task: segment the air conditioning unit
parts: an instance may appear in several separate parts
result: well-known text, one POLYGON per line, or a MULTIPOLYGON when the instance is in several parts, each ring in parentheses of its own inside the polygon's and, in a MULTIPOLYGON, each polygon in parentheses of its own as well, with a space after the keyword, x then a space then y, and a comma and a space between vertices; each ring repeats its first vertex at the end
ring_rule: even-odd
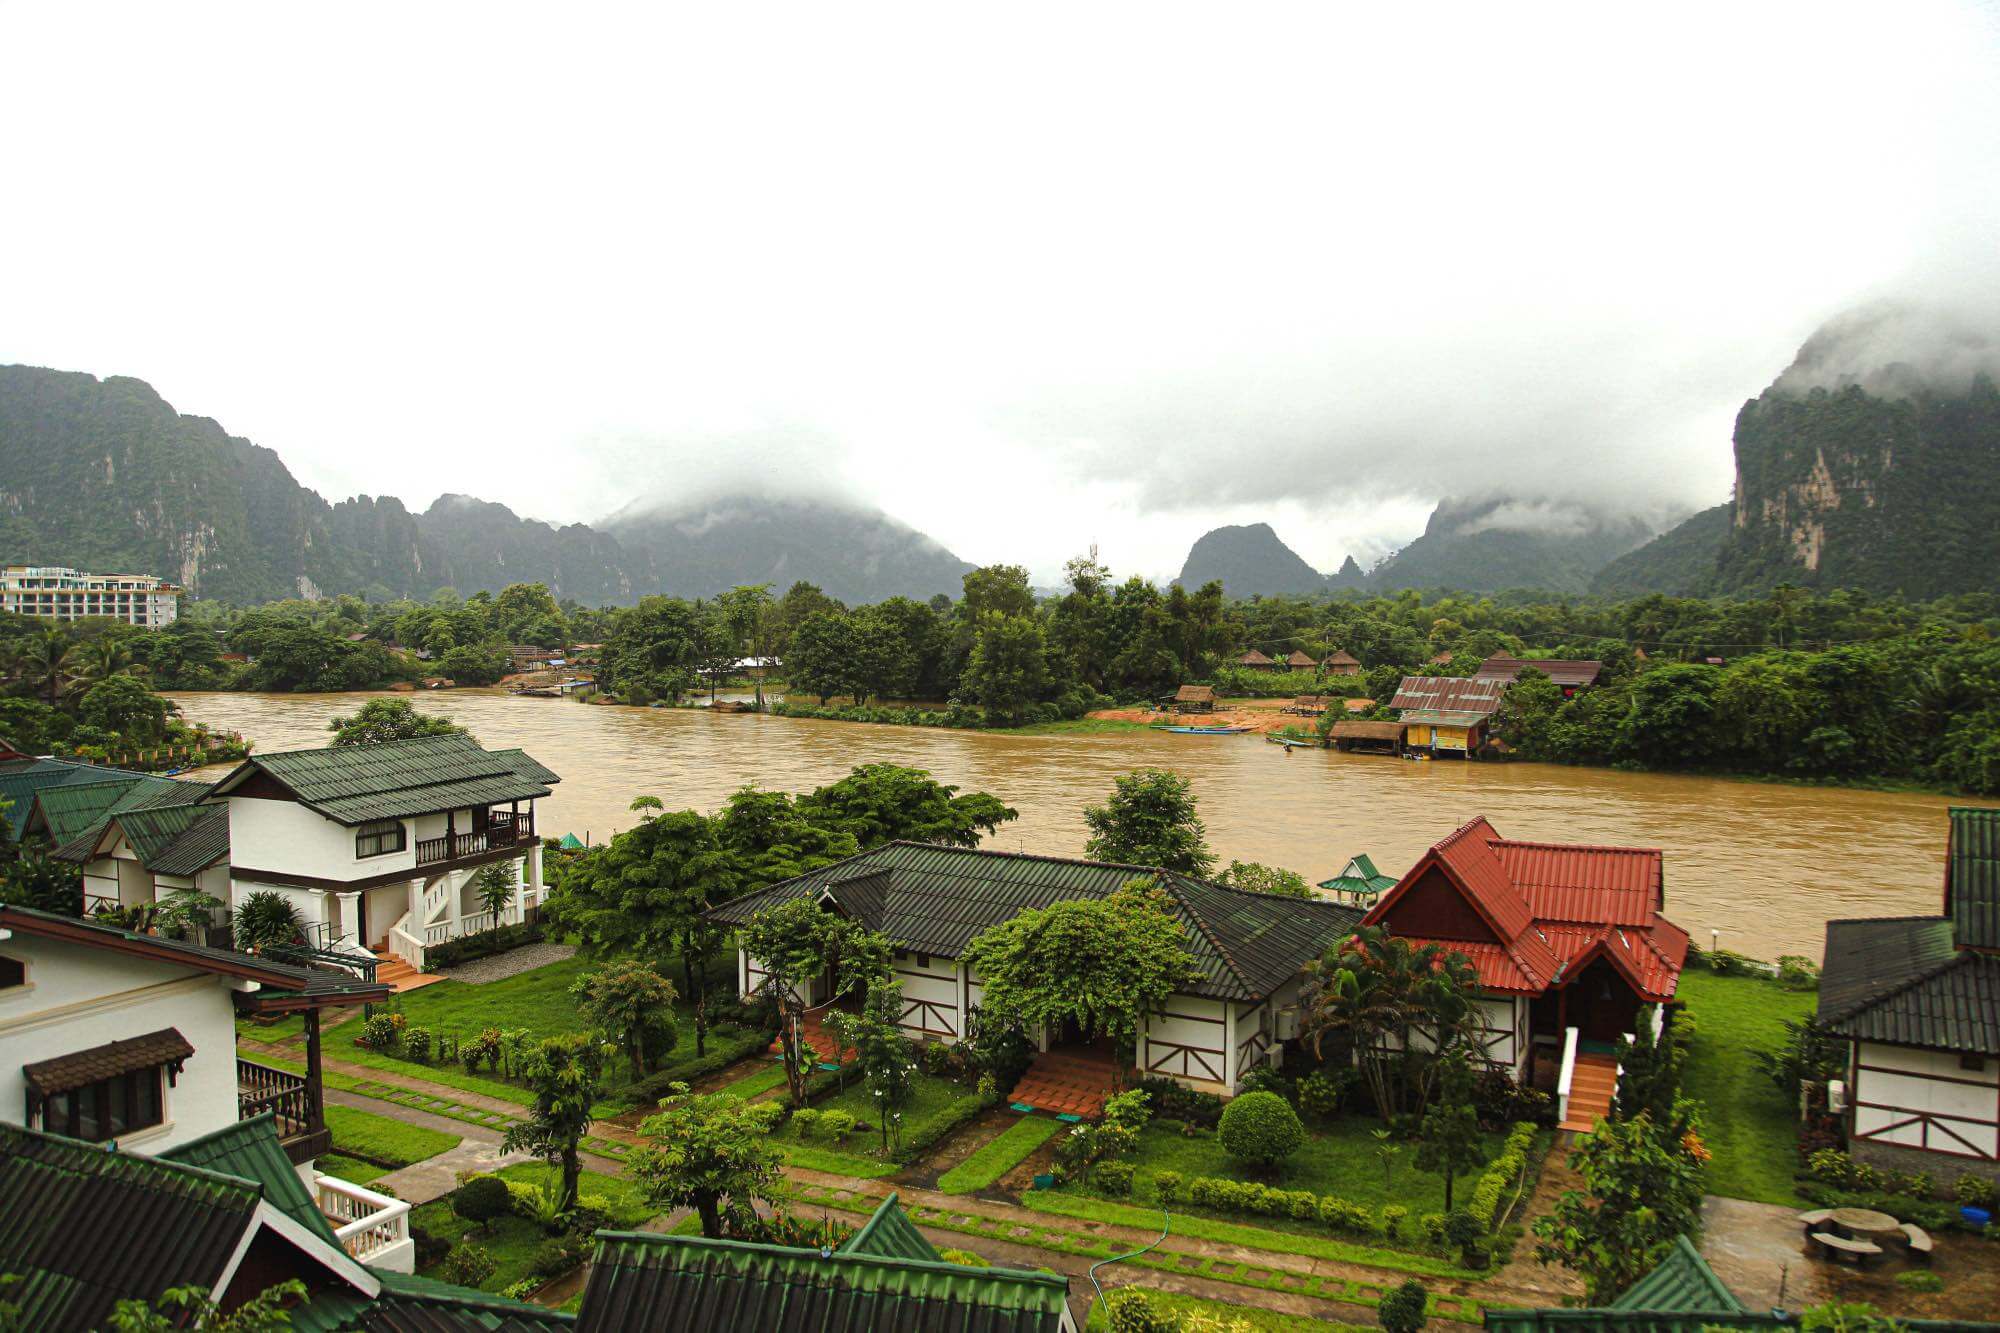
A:
POLYGON ((1275 1035, 1281 1042, 1296 1039, 1299 1028, 1299 1013, 1297 1005, 1288 1005, 1277 1009, 1275 1021, 1275 1035))
POLYGON ((1831 1112, 1840 1113, 1847 1109, 1848 1101, 1848 1091, 1846 1081, 1836 1079, 1828 1081, 1827 1088, 1828 1107, 1831 1112))

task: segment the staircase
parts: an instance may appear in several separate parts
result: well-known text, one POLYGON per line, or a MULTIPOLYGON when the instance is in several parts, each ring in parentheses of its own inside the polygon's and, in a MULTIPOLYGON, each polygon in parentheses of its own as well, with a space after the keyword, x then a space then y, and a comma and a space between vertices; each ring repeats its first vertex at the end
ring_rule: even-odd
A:
POLYGON ((420 972, 402 959, 389 952, 385 941, 370 948, 377 960, 375 976, 377 981, 390 986, 393 993, 398 994, 443 980, 443 977, 420 972))
POLYGON ((1598 1120, 1609 1116, 1617 1082, 1618 1067, 1615 1055, 1581 1052, 1576 1055, 1566 1115, 1558 1129, 1589 1134, 1598 1120))
POLYGON ((1039 1054, 1009 1095, 1010 1102, 1055 1115, 1069 1114, 1088 1119, 1097 1119, 1116 1084, 1116 1070, 1108 1053, 1086 1049, 1057 1049, 1039 1054))

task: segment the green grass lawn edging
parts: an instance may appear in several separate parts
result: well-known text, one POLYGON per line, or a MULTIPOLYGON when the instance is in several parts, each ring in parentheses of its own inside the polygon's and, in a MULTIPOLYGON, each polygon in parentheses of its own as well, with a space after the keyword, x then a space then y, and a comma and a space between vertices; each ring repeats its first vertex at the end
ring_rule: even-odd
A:
POLYGON ((748 1100, 768 1090, 785 1084, 786 1076, 783 1066, 774 1062, 772 1067, 763 1069, 736 1080, 717 1090, 722 1094, 743 1100, 748 1100))
MULTIPOLYGON (((1142 1287, 1155 1310, 1182 1316, 1194 1314, 1206 1315, 1226 1326, 1232 1321, 1244 1323, 1255 1333, 1379 1333, 1373 1326, 1340 1323, 1253 1306, 1209 1300, 1184 1293, 1149 1287, 1142 1287)), ((1101 1302, 1093 1305, 1085 1328, 1087 1333, 1111 1333, 1110 1316, 1101 1302)))
POLYGON ((346 1156, 362 1158, 390 1169, 405 1167, 437 1155, 457 1146, 462 1140, 459 1136, 348 1107, 330 1105, 325 1108, 325 1122, 332 1133, 335 1149, 346 1156))
POLYGON ((968 1193, 991 1186, 1055 1135, 1062 1126, 1056 1120, 1035 1116, 1025 1116, 943 1175, 937 1187, 945 1193, 968 1193))
POLYGON ((1682 973, 1678 993, 1695 1028, 1684 1076, 1685 1093, 1705 1105, 1703 1139, 1712 1156, 1704 1172, 1704 1189, 1711 1194, 1789 1207, 1806 1206, 1795 1192, 1793 1176, 1798 1168, 1796 1108, 1754 1062, 1753 1052, 1778 1050, 1785 1038, 1784 1022, 1809 1016, 1818 1004, 1815 993, 1787 991, 1774 981, 1756 977, 1719 975, 1698 962, 1682 973))

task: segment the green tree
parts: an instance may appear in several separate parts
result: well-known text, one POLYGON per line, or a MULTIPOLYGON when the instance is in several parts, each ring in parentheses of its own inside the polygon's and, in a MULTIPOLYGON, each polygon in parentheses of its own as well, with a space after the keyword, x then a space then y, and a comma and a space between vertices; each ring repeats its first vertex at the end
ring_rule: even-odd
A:
POLYGON ((1232 860, 1220 879, 1222 883, 1237 889, 1280 896, 1309 899, 1314 896, 1311 887, 1304 878, 1296 872, 1259 863, 1232 860))
POLYGON ((67 660, 72 644, 68 635, 59 628, 48 628, 28 637, 15 648, 13 659, 15 670, 36 694, 52 707, 60 706, 72 679, 67 660))
POLYGON ((1209 874, 1217 860, 1205 842, 1205 827, 1199 816, 1189 780, 1167 770, 1146 769, 1116 778, 1112 795, 1105 805, 1085 808, 1084 820, 1093 833, 1086 845, 1087 855, 1100 861, 1160 868, 1198 876, 1209 874))
POLYGON ((226 1313, 201 1286, 171 1287, 152 1301, 128 1299, 116 1302, 107 1327, 114 1333, 185 1333, 192 1329, 204 1333, 276 1333, 294 1327, 287 1308, 304 1302, 308 1293, 304 1282, 294 1278, 269 1287, 226 1313))
POLYGON ((1008 616, 1031 617, 1035 610, 1035 601, 1030 579, 1025 568, 1015 565, 991 565, 968 572, 963 579, 962 613, 969 624, 977 625, 989 614, 1008 616))
POLYGON ((167 735, 169 719, 179 711, 172 702, 156 694, 130 675, 112 675, 91 686, 82 694, 78 709, 78 723, 117 735, 129 747, 146 747, 159 744, 167 735))
POLYGON ((691 604, 678 598, 656 596, 643 598, 635 605, 616 612, 600 658, 598 684, 632 702, 676 701, 697 684, 696 668, 706 648, 703 618, 691 604))
POLYGON ((1139 877, 1106 899, 1073 899, 1026 910, 973 938, 964 959, 982 978, 984 1020, 1034 1031, 1072 1020, 1087 1038, 1107 1036, 1127 1064, 1146 1014, 1161 1010, 1169 996, 1195 978, 1195 966, 1165 892, 1139 877))
POLYGON ((485 865, 474 875, 473 888, 482 910, 489 917, 492 928, 501 925, 503 912, 516 893, 516 877, 518 862, 500 862, 485 865))
POLYGON ((750 1217, 758 1200, 776 1204, 783 1196, 783 1159, 769 1139, 769 1121, 756 1105, 724 1094, 693 1095, 685 1083, 673 1083, 658 1112, 639 1127, 646 1144, 629 1155, 627 1170, 644 1187, 649 1204, 666 1211, 691 1206, 700 1218, 704 1237, 722 1239, 724 1212, 750 1217))
POLYGON ((865 994, 871 983, 887 975, 892 948, 886 937, 870 932, 854 921, 825 910, 812 898, 795 898, 757 912, 740 935, 741 946, 766 974, 758 990, 778 1009, 781 1050, 793 1105, 804 1105, 808 1066, 801 1049, 800 1020, 815 982, 823 984, 821 1003, 831 1003, 848 994, 865 994))
POLYGON ((1474 1077, 1463 1051, 1454 1051, 1442 1057, 1438 1094, 1421 1122, 1421 1137, 1416 1154, 1417 1169, 1438 1173, 1444 1181, 1444 1211, 1451 1212, 1453 1205, 1454 1177, 1480 1164, 1480 1132, 1474 1098, 1474 1077))
MULTIPOLYGON (((778 630, 778 623, 769 583, 737 586, 717 596, 716 603, 733 647, 743 654, 755 658, 767 658, 774 655, 778 630)), ((752 672, 757 707, 761 711, 764 705, 762 671, 752 672)))
POLYGON ((1602 1121, 1570 1156, 1570 1165, 1581 1175, 1583 1189, 1564 1192, 1548 1215, 1535 1222, 1536 1259, 1571 1269, 1583 1278, 1590 1303, 1601 1306, 1659 1264, 1675 1237, 1692 1233, 1698 1229, 1701 1191, 1699 1163, 1686 1144, 1661 1133, 1647 1114, 1623 1121, 1602 1121))
POLYGON ((883 1156, 891 1152, 891 1130, 914 1089, 917 1067, 911 1055, 911 1043, 899 1026, 903 1010, 900 983, 891 976, 883 976, 870 984, 859 1022, 850 1025, 865 1084, 877 1109, 883 1156))
POLYGON ((507 1130, 502 1145, 505 1152, 528 1151, 560 1169, 559 1212, 575 1207, 581 1171, 580 1144, 593 1122, 592 1108, 598 1097, 603 1053, 590 1035, 574 1032, 542 1039, 527 1054, 519 1071, 531 1094, 526 1119, 507 1130))
POLYGON ((1386 1333, 1420 1333, 1427 1323, 1426 1311, 1428 1292, 1421 1282, 1411 1279, 1384 1293, 1377 1307, 1377 1322, 1386 1333))
POLYGON ((560 648, 566 645, 566 628, 562 611, 546 585, 538 582, 512 584, 503 589, 494 600, 491 617, 493 629, 509 643, 534 645, 546 648, 560 648))
POLYGON ((704 1054, 707 1028, 707 972, 727 933, 705 919, 705 912, 738 895, 742 882, 737 859, 721 844, 715 822, 691 810, 644 818, 638 825, 616 835, 607 846, 589 850, 568 866, 544 905, 551 918, 565 930, 572 931, 595 957, 630 955, 660 965, 677 952, 681 958, 685 994, 694 1001, 697 1054, 704 1054))
POLYGON ((337 715, 329 721, 326 729, 333 734, 332 745, 338 747, 373 744, 425 736, 461 733, 465 730, 448 716, 419 712, 408 699, 382 698, 369 700, 354 715, 337 715))
POLYGON ((851 834, 863 851, 894 841, 905 840, 971 848, 1002 823, 1017 818, 1017 812, 989 794, 976 792, 960 795, 958 787, 937 783, 927 771, 885 763, 858 766, 847 776, 798 799, 798 812, 825 829, 851 834))
POLYGON ((764 791, 750 785, 734 792, 714 819, 721 845, 734 857, 743 888, 748 893, 856 854, 861 849, 854 835, 846 830, 830 828, 808 817, 789 793, 764 791))
POLYGON ((71 916, 83 915, 82 867, 74 862, 55 860, 34 847, 23 848, 16 844, 0 845, 0 902, 71 916))
POLYGON ((1024 719, 1030 708, 1048 694, 1049 679, 1045 654, 1046 647, 1040 625, 1029 616, 986 613, 978 622, 974 647, 960 685, 965 695, 981 706, 990 725, 1015 725, 1024 719))
POLYGON ((793 688, 817 696, 823 706, 835 695, 856 694, 858 703, 861 687, 856 683, 859 642, 852 622, 843 611, 821 611, 808 616, 793 630, 785 657, 786 675, 793 688))
POLYGON ((672 983, 649 966, 627 960, 579 977, 569 988, 569 994, 585 1018, 626 1054, 635 1080, 646 1073, 674 1047, 678 1036, 672 1007, 678 996, 672 983))

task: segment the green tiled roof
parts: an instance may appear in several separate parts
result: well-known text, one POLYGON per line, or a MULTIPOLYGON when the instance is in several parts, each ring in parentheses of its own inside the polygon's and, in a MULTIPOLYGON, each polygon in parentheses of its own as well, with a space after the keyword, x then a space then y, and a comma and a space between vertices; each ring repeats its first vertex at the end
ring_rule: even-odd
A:
POLYGON ((1944 913, 1952 919, 1959 945, 1972 948, 2000 948, 2000 809, 1954 807, 1949 811, 1950 827, 1944 913))
POLYGON ((1190 988, 1194 994, 1238 1000, 1263 999, 1354 928, 1362 912, 1345 905, 1237 890, 1154 868, 897 841, 769 887, 712 910, 710 919, 739 926, 761 909, 795 898, 829 893, 850 913, 905 948, 957 958, 975 935, 1026 910, 1072 899, 1108 897, 1137 875, 1155 879, 1171 896, 1200 979, 1190 988))
POLYGON ((230 847, 228 811, 226 807, 206 807, 210 812, 196 819, 145 864, 157 874, 192 876, 228 857, 230 847))
POLYGON ((519 748, 492 750, 489 754, 508 763, 518 775, 525 779, 551 785, 560 782, 560 776, 519 748))
POLYGON ((2000 1054, 2000 958, 1954 947, 1952 920, 1943 916, 1832 921, 1827 924, 1825 959, 1818 1001, 1818 1017, 1831 1033, 1858 1039, 1984 1054, 2000 1054))
POLYGON ((261 1189, 251 1181, 139 1155, 121 1153, 0 1122, 0 1228, 0 1271, 24 1278, 6 1296, 21 1307, 22 1328, 98 1328, 119 1299, 151 1299, 169 1287, 191 1284, 210 1289, 222 1276, 260 1201, 261 1189))
POLYGON ((36 794, 46 789, 74 784, 94 784, 113 779, 136 779, 145 775, 68 760, 39 758, 31 759, 0 761, 0 798, 8 802, 6 813, 8 836, 18 841, 32 808, 36 794))
POLYGON ((314 1295, 307 1304, 289 1312, 295 1333, 544 1333, 549 1330, 572 1330, 576 1325, 575 1316, 489 1293, 383 1269, 369 1268, 383 1289, 372 1301, 354 1290, 314 1295))
POLYGON ((1392 888, 1398 882, 1397 878, 1380 873, 1368 854, 1364 853, 1353 857, 1341 874, 1319 883, 1318 887, 1354 894, 1378 894, 1392 888))
POLYGON ((651 1234, 600 1232, 580 1313, 581 1327, 633 1333, 736 1333, 740 1330, 950 1330, 954 1333, 1055 1333, 1063 1320, 1068 1283, 1060 1276, 848 1253, 823 1256, 818 1250, 651 1234))
POLYGON ((1608 1307, 1619 1310, 1671 1312, 1677 1314, 1741 1314, 1746 1308, 1721 1281, 1686 1236, 1677 1236, 1666 1258, 1655 1269, 1630 1287, 1608 1307))
POLYGON ((215 787, 222 795, 252 771, 263 771, 296 795, 301 802, 343 825, 549 796, 548 770, 521 752, 487 752, 462 733, 347 747, 330 747, 253 756, 215 787))
POLYGON ((900 1206, 897 1194, 892 1192, 858 1230, 837 1248, 837 1253, 934 1262, 942 1262, 940 1253, 920 1232, 900 1206))
POLYGON ((263 1198, 332 1246, 339 1244, 334 1228, 317 1207, 311 1195, 280 1143, 273 1112, 266 1112, 158 1154, 161 1159, 255 1182, 262 1188, 263 1198))

